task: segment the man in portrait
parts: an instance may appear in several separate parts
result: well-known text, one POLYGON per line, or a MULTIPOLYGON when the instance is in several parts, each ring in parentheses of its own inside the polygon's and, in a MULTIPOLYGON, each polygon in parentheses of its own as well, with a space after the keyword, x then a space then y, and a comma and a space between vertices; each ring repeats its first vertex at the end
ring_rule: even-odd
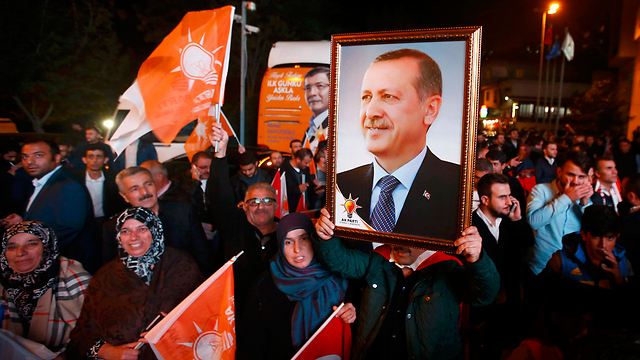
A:
POLYGON ((360 124, 367 150, 374 155, 374 162, 337 174, 337 185, 344 198, 357 199, 357 213, 361 219, 377 231, 451 240, 458 238, 457 219, 459 207, 460 166, 440 159, 430 150, 426 140, 427 132, 438 116, 442 102, 442 74, 438 65, 429 55, 414 49, 402 49, 384 53, 376 58, 365 73, 361 88, 360 124))
POLYGON ((313 114, 309 121, 309 126, 305 132, 302 142, 304 147, 309 148, 315 156, 319 141, 326 140, 328 127, 329 123, 328 112, 330 93, 330 69, 326 67, 317 67, 305 73, 304 82, 305 100, 313 114))

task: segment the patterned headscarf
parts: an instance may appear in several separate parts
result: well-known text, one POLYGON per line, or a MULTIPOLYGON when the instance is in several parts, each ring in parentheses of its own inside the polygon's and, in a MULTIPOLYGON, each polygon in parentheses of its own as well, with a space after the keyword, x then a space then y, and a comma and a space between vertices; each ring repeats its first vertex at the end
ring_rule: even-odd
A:
POLYGON ((7 292, 13 299, 20 317, 27 332, 39 298, 50 288, 54 286, 60 267, 58 245, 54 231, 42 223, 34 221, 28 221, 12 225, 3 236, 0 258, 0 282, 7 292), (27 233, 38 237, 43 244, 43 250, 42 261, 35 269, 28 273, 19 273, 10 268, 6 255, 7 244, 10 238, 20 233, 27 233))
POLYGON ((307 267, 300 269, 290 264, 284 255, 284 240, 290 231, 303 228, 311 238, 315 237, 315 230, 312 222, 308 216, 301 213, 291 213, 283 218, 278 224, 277 231, 279 246, 278 256, 271 264, 272 277, 276 286, 281 291, 292 301, 297 301, 291 321, 291 333, 293 345, 297 347, 305 343, 322 324, 333 311, 332 306, 340 305, 344 298, 347 285, 347 281, 325 269, 315 256, 307 267))
POLYGON ((156 214, 152 211, 143 207, 134 207, 126 210, 118 217, 116 228, 118 233, 117 238, 120 250, 120 259, 126 267, 135 273, 149 286, 152 274, 152 266, 160 261, 164 250, 164 235, 162 223, 156 214), (125 222, 130 219, 134 219, 141 222, 147 226, 152 236, 152 242, 149 248, 145 254, 137 258, 130 255, 126 252, 122 246, 120 238, 120 232, 125 222))

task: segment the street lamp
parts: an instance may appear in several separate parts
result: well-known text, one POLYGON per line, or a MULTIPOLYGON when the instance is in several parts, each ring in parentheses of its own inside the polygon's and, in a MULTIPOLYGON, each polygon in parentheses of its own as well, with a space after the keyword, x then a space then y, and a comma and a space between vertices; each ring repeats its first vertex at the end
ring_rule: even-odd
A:
POLYGON ((542 21, 541 41, 540 46, 539 69, 539 76, 537 97, 535 111, 535 122, 538 123, 541 89, 541 84, 543 67, 544 45, 546 25, 546 14, 555 14, 559 8, 559 4, 555 3, 550 5, 548 10, 543 12, 542 21))

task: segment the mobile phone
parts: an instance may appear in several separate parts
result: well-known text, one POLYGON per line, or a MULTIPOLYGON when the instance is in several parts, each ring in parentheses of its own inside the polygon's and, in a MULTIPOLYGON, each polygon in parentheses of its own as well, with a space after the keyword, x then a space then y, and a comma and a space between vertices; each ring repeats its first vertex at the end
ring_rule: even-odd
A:
MULTIPOLYGON (((160 314, 156 316, 156 318, 141 332, 144 333, 150 331, 153 327, 159 323, 164 317, 164 315, 160 314)), ((134 348, 134 349, 138 350, 146 343, 140 342, 138 342, 134 348)))
POLYGON ((515 203, 513 203, 510 209, 510 213, 514 212, 517 206, 517 204, 515 203))

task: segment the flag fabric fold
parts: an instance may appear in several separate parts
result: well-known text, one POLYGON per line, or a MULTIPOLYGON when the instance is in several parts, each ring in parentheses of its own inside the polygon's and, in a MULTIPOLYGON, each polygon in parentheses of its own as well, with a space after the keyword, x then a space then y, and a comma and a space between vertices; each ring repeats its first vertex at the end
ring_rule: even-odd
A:
MULTIPOLYGON (((212 135, 212 127, 216 120, 215 116, 205 116, 198 119, 198 123, 185 143, 185 150, 190 161, 195 153, 201 151, 205 151, 208 147, 212 145, 210 139, 212 135)), ((238 137, 224 113, 220 111, 221 123, 224 130, 231 136, 235 137, 239 144, 238 137)))
POLYGON ((286 179, 284 171, 281 173, 279 168, 275 175, 271 185, 275 189, 276 193, 277 207, 276 211, 275 216, 281 219, 289 213, 288 200, 286 185, 286 179))
POLYGON ((561 47, 558 41, 556 40, 552 48, 547 56, 544 57, 548 60, 550 60, 557 57, 561 55, 561 47))
POLYGON ((152 129, 157 138, 166 144, 170 143, 184 126, 194 120, 207 115, 211 106, 215 104, 223 105, 225 87, 229 61, 230 45, 235 8, 231 5, 217 9, 187 13, 178 25, 159 45, 141 66, 135 82, 120 99, 133 102, 134 107, 114 134, 111 141, 116 145, 116 153, 120 153, 135 140, 138 133, 152 129))
POLYGON ((545 34, 544 43, 544 45, 551 45, 552 43, 552 36, 553 30, 552 32, 553 26, 550 26, 547 30, 545 34))
POLYGON ((343 302, 307 342, 301 348, 291 360, 315 360, 326 357, 326 359, 335 359, 348 360, 351 352, 351 332, 350 325, 345 323, 341 318, 335 316, 341 310, 344 305, 343 302))
POLYGON ((158 359, 177 360, 211 359, 234 360, 236 345, 233 264, 234 258, 225 264, 176 307, 145 336, 158 359))
POLYGON ((567 32, 562 46, 562 51, 566 57, 567 61, 571 61, 574 57, 575 48, 575 44, 569 32, 567 32))

